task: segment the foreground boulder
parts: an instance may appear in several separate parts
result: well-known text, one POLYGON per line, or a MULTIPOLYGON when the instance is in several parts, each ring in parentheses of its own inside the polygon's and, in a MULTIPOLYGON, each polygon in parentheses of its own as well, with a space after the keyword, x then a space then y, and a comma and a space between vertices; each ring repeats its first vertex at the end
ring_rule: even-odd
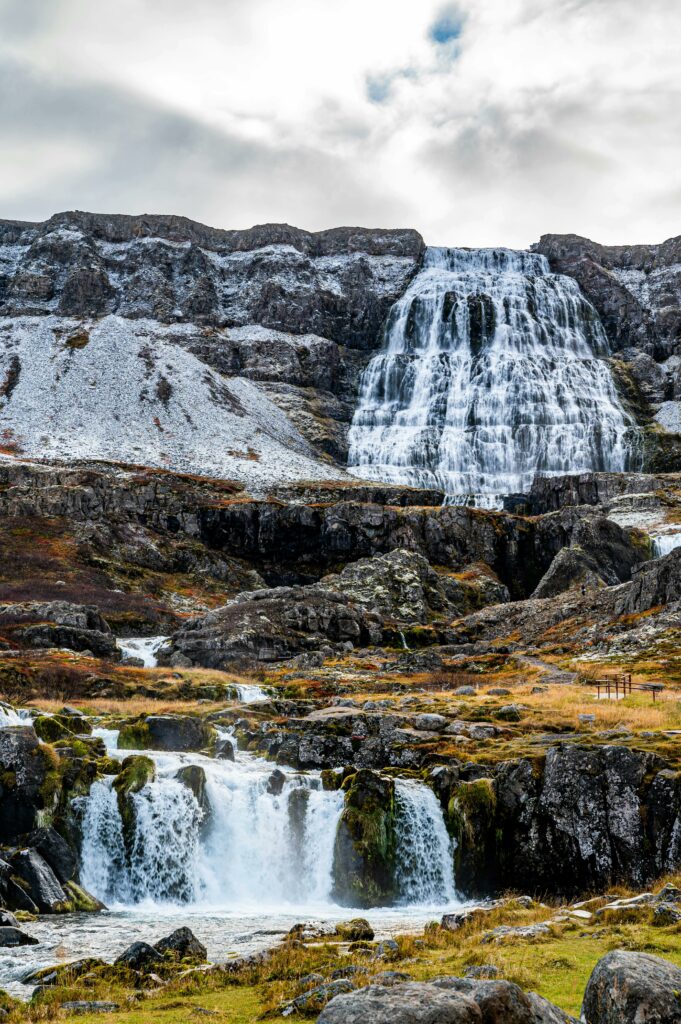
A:
POLYGON ((516 985, 507 981, 481 981, 452 977, 442 977, 426 983, 385 984, 373 984, 350 994, 338 996, 329 1003, 318 1018, 318 1024, 577 1024, 574 1019, 535 993, 525 993, 516 985))
POLYGON ((207 958, 207 951, 205 946, 200 942, 189 928, 181 926, 168 936, 155 943, 156 950, 163 955, 169 955, 177 959, 184 960, 188 959, 204 963, 207 958))
POLYGON ((681 969, 661 958, 647 954, 615 949, 602 958, 593 970, 586 988, 582 1009, 582 1018, 585 1024, 679 1024, 681 1020, 681 969))

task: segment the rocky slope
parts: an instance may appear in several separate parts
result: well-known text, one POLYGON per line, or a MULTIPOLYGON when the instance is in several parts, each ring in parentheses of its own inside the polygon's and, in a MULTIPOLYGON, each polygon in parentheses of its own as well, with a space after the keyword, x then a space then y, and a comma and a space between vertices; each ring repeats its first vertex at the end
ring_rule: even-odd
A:
POLYGON ((341 229, 313 234, 283 225, 266 225, 246 231, 219 231, 181 218, 104 216, 66 212, 42 224, 0 222, 0 357, 4 377, 0 426, 9 449, 33 455, 107 458, 241 479, 257 490, 290 480, 339 478, 341 471, 318 460, 322 452, 344 461, 346 428, 352 414, 358 372, 377 339, 388 310, 413 275, 425 246, 417 232, 341 229))

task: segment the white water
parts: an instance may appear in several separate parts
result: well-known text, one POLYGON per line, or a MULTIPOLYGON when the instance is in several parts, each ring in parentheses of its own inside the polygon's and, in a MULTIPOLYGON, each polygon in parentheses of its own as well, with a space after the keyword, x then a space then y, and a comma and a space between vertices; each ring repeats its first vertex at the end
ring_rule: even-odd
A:
MULTIPOLYGON (((331 901, 335 836, 343 805, 343 792, 323 790, 319 773, 279 769, 286 776, 280 793, 269 792, 273 764, 239 751, 234 762, 217 760, 194 754, 145 753, 156 762, 157 778, 134 796, 136 815, 134 835, 126 852, 118 805, 109 779, 94 783, 84 808, 81 880, 86 888, 108 905, 185 904, 232 911, 277 913, 294 908, 299 913, 331 913, 341 910, 331 901), (174 779, 179 767, 199 763, 206 773, 206 792, 211 811, 207 820, 190 790, 174 779)), ((437 906, 455 901, 452 849, 437 799, 427 785, 397 780, 398 902, 409 906, 437 906)), ((98 730, 113 755, 126 755, 116 747, 117 732, 98 730)))
POLYGON ((157 667, 157 655, 161 647, 168 640, 168 636, 156 636, 152 637, 139 637, 121 638, 116 642, 124 657, 131 657, 140 659, 144 662, 144 667, 157 667))
POLYGON ((398 862, 397 873, 397 884, 401 902, 408 904, 428 904, 449 903, 456 899, 453 869, 453 847, 443 819, 441 808, 433 791, 425 785, 413 781, 397 780, 396 785, 398 862))
POLYGON ((551 273, 545 256, 502 249, 475 250, 428 248, 422 269, 390 313, 383 350, 371 360, 363 375, 360 397, 350 432, 349 470, 359 476, 401 484, 441 488, 450 496, 497 495, 527 491, 536 473, 553 474, 591 470, 624 471, 635 458, 637 429, 620 404, 607 363, 608 343, 598 316, 573 279, 551 273))
POLYGON ((31 721, 31 711, 28 709, 15 709, 10 705, 0 702, 0 728, 21 725, 28 725, 31 721))
POLYGON ((235 684, 234 688, 236 692, 238 700, 242 703, 248 704, 255 703, 267 700, 269 697, 268 693, 260 686, 253 684, 235 684))
POLYGON ((652 537, 653 553, 654 557, 660 558, 666 556, 673 550, 681 546, 681 532, 656 535, 652 537))

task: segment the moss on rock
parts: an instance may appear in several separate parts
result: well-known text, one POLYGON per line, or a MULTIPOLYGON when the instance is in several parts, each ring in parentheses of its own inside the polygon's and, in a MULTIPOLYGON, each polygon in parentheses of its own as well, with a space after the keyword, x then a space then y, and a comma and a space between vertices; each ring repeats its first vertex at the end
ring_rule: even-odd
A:
POLYGON ((395 831, 395 797, 394 782, 368 769, 362 769, 345 779, 342 787, 346 792, 345 805, 337 831, 334 853, 334 882, 333 897, 343 905, 369 907, 388 904, 394 895, 396 846, 395 831))

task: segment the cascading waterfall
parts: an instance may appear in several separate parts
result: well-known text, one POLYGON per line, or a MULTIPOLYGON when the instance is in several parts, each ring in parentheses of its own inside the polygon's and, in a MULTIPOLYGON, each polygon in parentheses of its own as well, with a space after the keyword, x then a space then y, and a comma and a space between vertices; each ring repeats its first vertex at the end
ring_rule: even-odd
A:
MULTIPOLYGON (((243 910, 292 908, 332 909, 333 868, 335 838, 343 806, 343 792, 324 790, 318 773, 286 770, 273 786, 271 763, 240 752, 235 762, 215 760, 203 756, 144 752, 156 762, 157 778, 132 797, 135 815, 126 835, 111 778, 96 782, 82 805, 82 880, 85 887, 109 905, 151 903, 194 904, 243 910), (175 779, 179 767, 199 763, 206 773, 206 797, 210 809, 206 816, 191 790, 175 779)), ((443 904, 455 900, 452 847, 436 797, 426 785, 399 779, 396 784, 396 828, 400 854, 396 881, 399 905, 443 904)), ((116 753, 116 732, 98 729, 111 753, 116 753)))
POLYGON ((439 904, 451 902, 456 898, 452 865, 453 845, 444 823, 441 808, 433 791, 427 786, 412 781, 396 780, 396 823, 399 854, 396 880, 400 901, 406 904, 439 904))
POLYGON ((506 249, 477 250, 428 248, 423 267, 389 315, 384 349, 371 360, 363 375, 358 405, 350 431, 349 470, 358 476, 401 484, 440 488, 451 496, 494 496, 527 491, 535 475, 598 470, 624 471, 636 461, 638 430, 619 402, 607 362, 608 342, 597 314, 572 278, 551 273, 545 256, 506 249))

